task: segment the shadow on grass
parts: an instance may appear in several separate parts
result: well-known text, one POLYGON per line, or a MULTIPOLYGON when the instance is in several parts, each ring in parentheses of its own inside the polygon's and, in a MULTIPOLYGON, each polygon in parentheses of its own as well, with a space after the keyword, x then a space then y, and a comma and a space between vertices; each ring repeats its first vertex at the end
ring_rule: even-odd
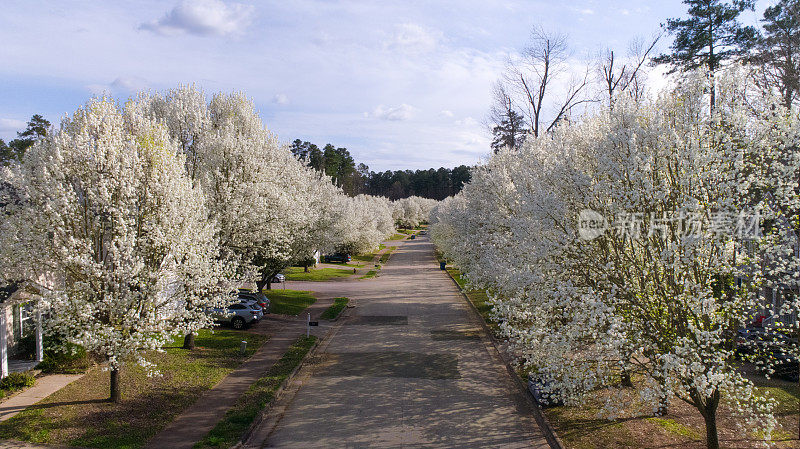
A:
POLYGON ((77 405, 88 404, 93 404, 110 403, 110 399, 106 398, 104 399, 94 399, 79 401, 66 401, 47 403, 39 403, 28 407, 28 409, 44 409, 63 406, 77 405))
POLYGON ((150 353, 147 358, 158 366, 162 376, 149 377, 143 368, 128 363, 121 371, 122 402, 116 403, 107 402, 109 374, 97 368, 30 408, 0 424, 0 437, 37 443, 67 444, 74 446, 121 449, 143 447, 147 440, 167 426, 176 416, 256 350, 266 337, 232 331, 217 331, 213 334, 204 329, 196 339, 197 348, 191 351, 172 347, 161 353, 150 353), (244 337, 251 342, 245 355, 239 354, 239 343, 244 337))

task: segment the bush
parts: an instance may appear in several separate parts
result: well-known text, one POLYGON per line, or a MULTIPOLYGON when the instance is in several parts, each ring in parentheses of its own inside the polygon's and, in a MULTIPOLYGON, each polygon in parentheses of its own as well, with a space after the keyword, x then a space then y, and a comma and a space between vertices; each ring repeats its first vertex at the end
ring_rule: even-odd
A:
POLYGON ((45 337, 44 342, 44 359, 36 367, 46 373, 77 374, 85 372, 90 366, 89 358, 87 352, 83 347, 69 343, 63 343, 56 337, 45 337))
POLYGON ((15 357, 23 358, 27 360, 33 360, 35 357, 35 335, 29 335, 20 339, 18 345, 18 352, 15 357))
POLYGON ((28 373, 11 373, 0 381, 0 389, 6 392, 12 392, 34 385, 35 381, 35 377, 28 373))

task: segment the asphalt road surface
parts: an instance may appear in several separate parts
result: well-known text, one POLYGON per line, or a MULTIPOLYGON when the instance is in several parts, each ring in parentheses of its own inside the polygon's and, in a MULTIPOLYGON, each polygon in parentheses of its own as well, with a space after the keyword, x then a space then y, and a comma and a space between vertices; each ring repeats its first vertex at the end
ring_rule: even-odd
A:
POLYGON ((332 330, 315 359, 285 395, 282 406, 269 411, 276 415, 256 429, 248 442, 249 447, 391 448, 402 447, 457 448, 548 448, 547 444, 521 392, 513 383, 507 370, 492 349, 476 317, 448 275, 439 269, 430 241, 425 237, 403 242, 375 279, 317 283, 303 287, 298 282, 288 288, 312 289, 324 295, 347 296, 356 305, 332 330))

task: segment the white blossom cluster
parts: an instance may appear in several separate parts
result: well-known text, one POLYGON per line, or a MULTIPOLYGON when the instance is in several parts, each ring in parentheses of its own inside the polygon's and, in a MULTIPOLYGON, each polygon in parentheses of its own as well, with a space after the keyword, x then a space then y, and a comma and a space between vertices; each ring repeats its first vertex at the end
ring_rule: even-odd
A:
POLYGON ((431 211, 439 202, 435 200, 416 196, 406 197, 392 202, 392 212, 395 222, 398 227, 412 229, 426 221, 431 211))
MULTIPOLYGON (((638 380, 644 405, 654 412, 662 411, 674 397, 689 402, 705 416, 714 416, 720 402, 732 406, 746 425, 757 426, 768 434, 776 422, 771 414, 772 400, 754 394, 752 383, 741 375, 735 354, 737 330, 749 324, 763 308, 762 288, 798 289, 797 253, 800 201, 800 119, 771 99, 752 95, 739 69, 717 77, 718 104, 713 113, 708 110, 708 78, 695 73, 653 101, 634 102, 620 97, 613 109, 600 111, 578 123, 565 125, 543 138, 529 139, 521 150, 500 152, 473 172, 472 179, 459 195, 443 200, 431 213, 431 236, 439 249, 462 270, 473 286, 489 291, 500 327, 523 362, 543 379, 547 389, 568 404, 580 404, 589 392, 602 388, 613 390, 625 376, 638 380), (699 216, 708 221, 716 214, 735 216, 744 209, 758 212, 762 221, 759 238, 710 231, 686 232, 681 221, 666 221, 664 229, 652 234, 645 220, 636 239, 625 233, 608 232, 593 239, 579 239, 579 214, 587 209, 609 218, 622 210, 651 216, 699 216)), ((774 319, 784 319, 784 330, 797 335, 797 322, 787 319, 800 311, 800 298, 788 296, 774 319)), ((631 405, 608 394, 607 415, 612 418, 631 405)), ((797 344, 781 348, 798 357, 797 344)))
POLYGON ((395 231, 390 201, 363 195, 350 199, 325 176, 304 165, 265 128, 251 101, 240 94, 216 94, 208 101, 202 91, 187 85, 164 93, 141 93, 122 106, 107 98, 95 98, 62 121, 61 126, 27 151, 23 163, 3 169, 0 181, 0 284, 31 279, 46 287, 43 292, 49 331, 106 358, 113 370, 132 358, 147 366, 141 355, 144 350, 160 348, 171 339, 213 325, 207 308, 226 306, 231 300, 229 292, 255 276, 260 286, 289 264, 311 257, 316 251, 326 251, 346 246, 354 252, 370 251, 395 231))

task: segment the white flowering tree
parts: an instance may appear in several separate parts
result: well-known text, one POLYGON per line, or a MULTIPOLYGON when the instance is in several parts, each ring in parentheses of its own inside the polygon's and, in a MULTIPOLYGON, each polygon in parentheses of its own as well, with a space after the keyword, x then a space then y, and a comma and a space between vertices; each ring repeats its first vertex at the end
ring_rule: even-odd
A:
POLYGON ((160 95, 141 94, 128 108, 165 124, 186 155, 186 170, 207 197, 209 218, 218 223, 218 240, 225 260, 237 266, 237 278, 241 281, 256 278, 259 289, 269 285, 274 275, 294 260, 314 251, 311 247, 318 243, 326 192, 324 182, 318 175, 293 158, 289 150, 280 144, 277 138, 265 128, 251 101, 240 94, 215 94, 208 103, 202 93, 192 86, 183 86, 160 95))
POLYGON ((364 195, 360 195, 351 198, 343 195, 338 198, 337 219, 330 235, 335 239, 325 250, 335 250, 353 254, 365 254, 377 250, 380 243, 392 235, 395 231, 391 204, 387 198, 364 195))
POLYGON ((194 188, 184 169, 184 157, 170 139, 165 129, 142 118, 127 121, 113 100, 93 99, 62 122, 60 130, 35 145, 27 152, 19 173, 14 179, 16 190, 24 205, 15 215, 17 255, 16 266, 24 267, 27 275, 35 279, 46 277, 53 280, 44 300, 51 313, 48 322, 49 331, 106 358, 111 372, 111 400, 120 401, 119 369, 132 359, 147 367, 142 351, 158 349, 177 335, 211 325, 211 319, 196 306, 214 306, 219 300, 219 276, 214 228, 208 221, 202 193, 194 188))
MULTIPOLYGON (((713 114, 708 112, 704 94, 707 80, 695 74, 652 104, 636 104, 620 99, 613 111, 605 111, 578 124, 556 130, 550 138, 532 140, 518 153, 500 153, 478 170, 460 195, 439 205, 432 215, 432 237, 447 258, 455 261, 472 281, 492 293, 503 331, 526 363, 537 370, 551 392, 569 404, 579 404, 588 392, 634 376, 642 379, 641 396, 654 413, 662 412, 673 397, 693 405, 705 419, 708 448, 718 448, 716 416, 719 405, 725 403, 742 418, 741 423, 770 432, 774 424, 770 400, 755 393, 752 383, 740 374, 735 358, 736 334, 762 307, 762 287, 798 287, 797 225, 799 156, 795 149, 800 138, 797 118, 767 99, 751 97, 735 73, 719 80, 719 103, 713 114), (593 220, 604 231, 584 226, 593 220), (752 225, 753 213, 761 216, 760 224, 752 225)), ((796 296, 786 301, 776 320, 797 314, 800 305, 796 296)), ((612 393, 606 407, 607 416, 615 417, 623 403, 612 393)), ((783 326, 796 333, 798 323, 784 320, 783 326)), ((782 348, 799 356, 796 345, 782 348)))
POLYGON ((397 226, 408 228, 413 228, 426 221, 430 212, 438 202, 436 200, 414 196, 401 199, 392 202, 392 212, 397 226))

